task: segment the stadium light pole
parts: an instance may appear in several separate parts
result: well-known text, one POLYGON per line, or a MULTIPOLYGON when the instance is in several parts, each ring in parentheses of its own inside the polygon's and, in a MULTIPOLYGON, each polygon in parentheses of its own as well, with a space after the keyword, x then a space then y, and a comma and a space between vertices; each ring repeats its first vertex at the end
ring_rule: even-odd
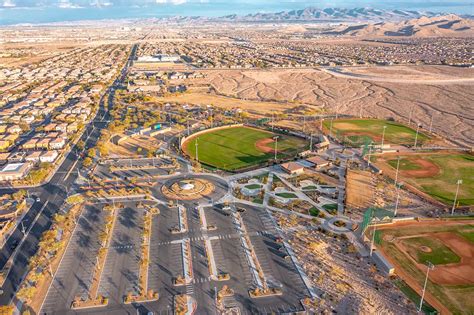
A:
POLYGON ((421 312, 422 307, 425 293, 426 289, 429 272, 429 271, 434 269, 434 266, 431 262, 427 261, 427 270, 425 279, 423 289, 421 298, 419 307, 418 312, 421 312))
POLYGON ((429 132, 431 135, 432 131, 433 121, 435 113, 432 113, 430 123, 429 132))
POLYGON ((421 127, 421 124, 418 124, 417 127, 415 138, 414 148, 416 148, 417 144, 417 140, 419 132, 419 128, 421 127))
MULTIPOLYGON (((372 237, 370 249, 370 257, 372 257, 374 246, 375 239, 376 229, 376 225, 377 225, 375 221, 374 223, 373 233, 372 237)), ((374 215, 373 218, 375 217, 374 215)))
POLYGON ((272 110, 272 127, 271 125, 272 128, 272 132, 274 129, 274 113, 272 110))
POLYGON ((275 145, 274 156, 275 161, 277 160, 277 156, 278 142, 278 136, 276 136, 274 137, 275 141, 275 145))
POLYGON ((312 151, 313 143, 313 135, 311 132, 310 137, 310 145, 309 150, 312 151))
POLYGON ((396 217, 398 209, 400 196, 400 190, 403 184, 404 183, 399 183, 397 186, 397 197, 395 206, 394 217, 396 217))
POLYGON ((195 142, 196 156, 196 161, 199 162, 198 151, 198 139, 197 137, 195 142))
POLYGON ((409 116, 409 120, 408 125, 411 125, 412 115, 413 111, 413 107, 412 106, 409 116))
POLYGON ((333 123, 334 118, 332 117, 331 116, 330 130, 330 137, 332 137, 332 133, 333 123))
POLYGON ((395 180, 395 186, 397 186, 398 176, 399 170, 400 160, 400 156, 398 156, 397 163, 396 173, 395 180))
POLYGON ((460 179, 458 180, 457 181, 457 187, 455 196, 452 208, 451 215, 454 215, 454 211, 456 206, 457 198, 458 198, 459 188, 463 181, 460 179))
POLYGON ((385 133, 387 127, 385 124, 383 127, 383 131, 381 145, 381 151, 383 152, 384 141, 385 133))

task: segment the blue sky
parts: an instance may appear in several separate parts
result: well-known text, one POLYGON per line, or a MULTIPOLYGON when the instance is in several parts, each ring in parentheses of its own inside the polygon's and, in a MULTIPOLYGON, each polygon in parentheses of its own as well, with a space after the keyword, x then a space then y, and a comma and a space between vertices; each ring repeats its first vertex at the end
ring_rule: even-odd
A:
POLYGON ((410 1, 406 0, 397 0, 393 1, 381 0, 189 0, 0 0, 0 3, 5 7, 66 7, 74 8, 96 6, 104 7, 111 6, 132 6, 173 5, 194 4, 203 3, 221 5, 225 4, 234 5, 244 5, 276 7, 280 5, 282 7, 288 7, 292 4, 298 8, 302 6, 331 7, 365 7, 367 6, 379 8, 397 8, 406 9, 412 7, 434 7, 465 6, 473 8, 473 0, 453 0, 449 1, 435 0, 414 0, 410 1))

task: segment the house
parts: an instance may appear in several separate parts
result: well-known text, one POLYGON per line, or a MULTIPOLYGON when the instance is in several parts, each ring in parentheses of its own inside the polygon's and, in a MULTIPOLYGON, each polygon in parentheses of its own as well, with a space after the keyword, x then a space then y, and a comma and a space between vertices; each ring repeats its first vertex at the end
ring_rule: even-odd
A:
POLYGON ((43 163, 53 163, 56 159, 58 156, 58 152, 54 150, 52 151, 48 151, 42 154, 39 159, 43 163))
POLYGON ((78 124, 75 122, 72 123, 67 126, 67 132, 69 133, 76 132, 78 129, 78 124))
POLYGON ((60 137, 56 137, 56 138, 51 139, 49 143, 49 148, 52 149, 62 149, 65 145, 66 144, 65 139, 60 137))
POLYGON ((7 165, 3 167, 0 171, 0 181, 6 181, 17 180, 23 178, 27 175, 30 170, 32 166, 30 163, 8 163, 7 165))
POLYGON ((44 138, 39 140, 38 141, 36 144, 36 148, 41 149, 39 148, 43 149, 47 149, 49 148, 49 144, 51 140, 48 138, 44 138))
POLYGON ((5 133, 7 129, 7 125, 0 125, 0 134, 1 134, 5 133))
POLYGON ((31 150, 36 148, 36 145, 38 141, 38 139, 33 138, 25 142, 22 146, 23 149, 27 150, 31 150))
POLYGON ((33 152, 26 156, 25 160, 29 162, 31 162, 35 163, 39 161, 42 153, 41 151, 33 151, 33 152))
POLYGON ((315 144, 314 147, 318 153, 322 152, 329 148, 330 143, 328 138, 324 135, 322 135, 319 143, 315 144))
POLYGON ((281 166, 282 170, 291 175, 296 174, 300 174, 304 173, 304 166, 301 165, 301 164, 294 162, 288 162, 281 164, 281 166))
POLYGON ((330 165, 332 163, 327 160, 323 158, 320 156, 314 156, 305 160, 314 165, 312 166, 317 169, 321 169, 322 168, 330 165))
POLYGON ((8 126, 7 131, 9 133, 21 133, 22 131, 21 127, 18 125, 13 125, 9 127, 8 126))
POLYGON ((8 149, 11 145, 10 141, 6 140, 0 140, 0 151, 4 151, 8 150, 8 149))
POLYGON ((57 124, 51 123, 47 124, 49 125, 44 126, 44 131, 47 132, 51 132, 56 130, 56 128, 57 124))

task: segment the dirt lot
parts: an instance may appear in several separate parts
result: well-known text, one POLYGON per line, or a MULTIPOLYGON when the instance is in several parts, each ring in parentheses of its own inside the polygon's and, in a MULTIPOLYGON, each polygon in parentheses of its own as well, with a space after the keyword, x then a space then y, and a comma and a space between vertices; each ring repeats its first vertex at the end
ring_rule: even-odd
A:
POLYGON ((349 207, 359 209, 364 209, 369 207, 373 204, 374 196, 374 176, 371 172, 365 171, 348 170, 346 180, 346 205, 349 207))
MULTIPOLYGON (((408 122, 411 113, 412 118, 424 126, 429 126, 433 114, 433 130, 441 135, 460 140, 469 145, 474 145, 474 107, 468 106, 474 98, 474 82, 466 80, 474 76, 474 69, 463 69, 461 74, 458 68, 443 66, 408 66, 404 67, 377 67, 356 71, 372 72, 378 76, 397 78, 396 82, 373 81, 369 79, 338 77, 321 69, 275 70, 240 70, 218 71, 213 70, 205 71, 206 77, 200 80, 199 84, 210 84, 217 94, 233 98, 221 106, 238 106, 244 108, 266 111, 291 107, 299 103, 322 108, 328 111, 358 115, 361 111, 363 116, 380 118, 393 117, 400 121, 408 122), (445 81, 433 82, 433 77, 453 81, 447 85, 445 81), (267 104, 251 103, 258 100, 265 101, 267 104), (286 105, 278 104, 283 101, 286 105)), ((221 97, 202 101, 220 106, 221 97)))
POLYGON ((152 137, 144 136, 138 137, 132 137, 120 142, 120 146, 110 142, 107 144, 108 150, 108 156, 112 158, 123 157, 132 157, 147 156, 149 150, 156 150, 161 142, 152 137))

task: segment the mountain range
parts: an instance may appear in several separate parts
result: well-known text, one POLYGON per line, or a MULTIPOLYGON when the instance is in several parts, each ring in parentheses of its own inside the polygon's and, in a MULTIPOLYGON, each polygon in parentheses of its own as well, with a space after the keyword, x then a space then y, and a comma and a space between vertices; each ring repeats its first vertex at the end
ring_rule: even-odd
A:
POLYGON ((463 18, 457 15, 451 14, 450 15, 436 16, 431 17, 423 16, 419 18, 398 22, 384 22, 353 25, 341 25, 323 33, 329 35, 356 36, 372 36, 376 37, 385 36, 398 36, 421 37, 474 37, 474 20, 463 18))

